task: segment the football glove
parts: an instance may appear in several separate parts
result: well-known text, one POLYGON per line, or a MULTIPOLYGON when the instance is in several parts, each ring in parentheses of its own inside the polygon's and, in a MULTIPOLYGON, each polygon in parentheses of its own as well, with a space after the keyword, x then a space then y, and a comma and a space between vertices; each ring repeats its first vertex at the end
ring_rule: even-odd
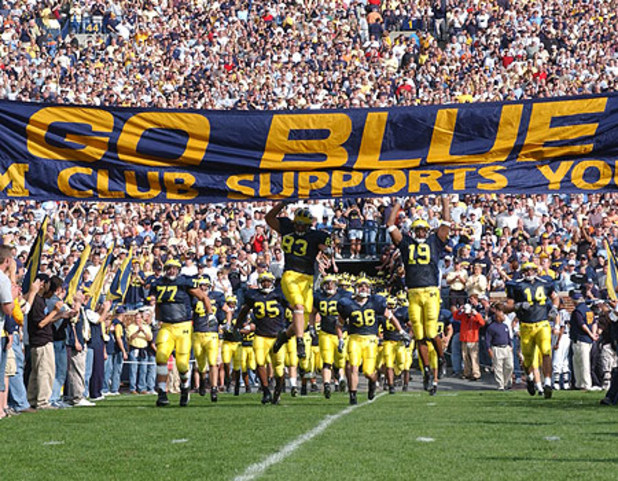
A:
POLYGON ((344 350, 345 344, 344 340, 339 338, 338 345, 337 349, 340 354, 342 354, 344 350))

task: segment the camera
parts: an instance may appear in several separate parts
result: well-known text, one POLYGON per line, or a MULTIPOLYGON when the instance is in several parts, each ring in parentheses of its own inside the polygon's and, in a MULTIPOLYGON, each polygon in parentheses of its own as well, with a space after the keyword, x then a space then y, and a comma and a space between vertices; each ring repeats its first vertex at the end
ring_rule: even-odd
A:
POLYGON ((466 303, 463 307, 463 312, 466 314, 471 314, 472 312, 472 305, 468 303, 466 303))

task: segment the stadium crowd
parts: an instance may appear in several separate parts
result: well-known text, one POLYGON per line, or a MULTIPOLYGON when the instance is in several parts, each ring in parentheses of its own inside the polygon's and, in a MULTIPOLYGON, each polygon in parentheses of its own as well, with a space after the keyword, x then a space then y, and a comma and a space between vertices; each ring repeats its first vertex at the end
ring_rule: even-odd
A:
MULTIPOLYGON (((616 6, 610 1, 361 1, 343 2, 193 1, 0 1, 0 99, 133 107, 227 109, 302 109, 376 107, 510 100, 616 91, 616 6)), ((5 201, 0 212, 0 234, 16 263, 6 270, 14 285, 23 274, 28 253, 46 214, 49 218, 41 264, 42 281, 36 284, 48 303, 36 313, 44 320, 67 290, 53 275, 65 279, 87 245, 92 248, 81 284, 88 288, 110 252, 114 260, 105 285, 130 252, 134 271, 124 305, 106 306, 76 330, 62 328, 75 313, 61 306, 47 321, 57 325, 51 341, 55 366, 49 393, 26 395, 23 373, 32 346, 27 331, 7 318, 3 339, 3 362, 8 359, 7 379, 10 413, 61 404, 88 405, 87 400, 118 392, 123 362, 130 366, 129 392, 153 392, 155 380, 153 341, 157 325, 147 287, 151 276, 160 276, 167 259, 180 259, 184 275, 208 275, 216 289, 242 305, 247 288, 257 287, 258 274, 268 270, 279 280, 284 268, 280 239, 265 223, 269 203, 181 206, 5 201), (74 353, 86 358, 83 390, 62 392, 74 353), (120 321, 128 344, 104 350, 112 317, 120 321)), ((493 342, 501 336, 480 325, 465 333, 457 332, 459 311, 484 312, 484 323, 495 319, 489 306, 504 293, 507 281, 529 260, 539 265, 540 274, 554 278, 559 292, 576 289, 573 273, 584 274, 584 297, 603 300, 608 258, 604 238, 615 252, 618 247, 617 203, 615 195, 463 196, 453 198, 451 213, 453 224, 447 255, 441 260, 443 304, 455 312, 450 347, 452 372, 476 379, 491 362, 493 342)), ((393 295, 402 289, 400 263, 385 228, 392 204, 388 199, 307 202, 318 228, 332 233, 334 255, 320 266, 323 273, 334 271, 340 259, 350 259, 368 271, 371 260, 378 257, 378 278, 393 295)), ((606 307, 599 306, 588 375, 576 380, 578 389, 606 386, 616 360, 609 347, 606 307)), ((435 229, 441 217, 433 196, 406 199, 397 224, 406 232, 416 218, 424 218, 435 229)), ((556 361, 557 386, 570 387, 574 368, 566 357, 556 361)), ((514 351, 514 382, 518 382, 517 325, 506 315, 514 351)), ((555 328, 556 339, 572 305, 565 301, 555 328)))

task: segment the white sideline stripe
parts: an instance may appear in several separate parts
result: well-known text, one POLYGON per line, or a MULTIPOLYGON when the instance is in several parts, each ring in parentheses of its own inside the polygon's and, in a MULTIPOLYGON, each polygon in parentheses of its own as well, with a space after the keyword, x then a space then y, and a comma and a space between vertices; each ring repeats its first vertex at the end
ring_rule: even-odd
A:
POLYGON ((315 427, 309 431, 303 434, 285 446, 279 451, 269 456, 261 462, 250 465, 243 474, 235 477, 233 481, 250 481, 260 476, 270 467, 281 462, 295 451, 302 445, 325 431, 332 423, 356 409, 371 403, 387 393, 379 393, 373 401, 366 401, 358 405, 350 406, 336 414, 327 416, 315 427))

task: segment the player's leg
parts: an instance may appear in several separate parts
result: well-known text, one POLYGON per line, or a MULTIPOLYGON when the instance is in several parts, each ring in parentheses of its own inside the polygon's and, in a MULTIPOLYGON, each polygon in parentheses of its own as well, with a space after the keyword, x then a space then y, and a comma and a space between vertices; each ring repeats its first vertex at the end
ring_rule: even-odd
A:
POLYGON ((273 396, 272 401, 273 404, 279 404, 280 398, 285 380, 285 353, 282 349, 277 353, 271 353, 271 357, 273 362, 273 366, 275 381, 275 387, 273 396))
POLYGON ((527 376, 526 380, 528 393, 532 396, 535 394, 535 386, 533 365, 535 352, 535 345, 531 330, 533 325, 526 323, 520 323, 520 344, 523 361, 523 369, 527 376))
POLYGON ((386 372, 386 380, 388 388, 390 394, 395 394, 394 379, 394 371, 397 352, 398 344, 396 341, 384 341, 383 346, 383 351, 382 355, 386 372))
POLYGON ((359 369, 362 359, 362 348, 359 335, 350 335, 348 342, 349 372, 349 388, 350 404, 357 404, 357 393, 358 385, 359 369))
POLYGON ((179 373, 181 388, 180 406, 184 407, 188 405, 189 401, 190 381, 191 371, 190 367, 191 345, 191 336, 192 326, 190 321, 177 324, 174 326, 175 336, 176 365, 179 373))
POLYGON ((408 311, 409 317, 412 327, 414 338, 417 344, 417 348, 420 360, 424 366, 428 366, 428 355, 427 346, 425 342, 425 337, 423 315, 422 297, 419 289, 412 289, 408 289, 408 311))
POLYGON ((438 323, 441 301, 439 288, 436 287, 426 288, 426 297, 423 304, 424 310, 424 316, 423 318, 425 323, 424 328, 426 338, 430 339, 438 357, 439 368, 442 372, 442 376, 446 376, 446 364, 444 356, 442 340, 438 332, 438 323))
POLYGON ((362 355, 363 373, 369 382, 368 391, 368 399, 370 400, 374 399, 376 390, 377 378, 377 371, 376 367, 378 344, 378 340, 376 336, 363 336, 364 338, 362 346, 362 355))
POLYGON ((438 385, 438 367, 439 365, 437 352, 432 343, 429 346, 429 357, 430 369, 432 373, 433 377, 433 381, 431 385, 428 390, 430 395, 433 396, 436 394, 438 385))
POLYGON ((197 364, 199 393, 200 396, 205 396, 206 392, 206 374, 208 365, 206 347, 206 339, 204 335, 206 333, 194 332, 192 336, 193 352, 197 364))
POLYGON ((254 339, 253 344, 257 367, 256 371, 261 384, 263 393, 262 402, 263 404, 270 403, 272 400, 268 382, 267 361, 268 352, 270 347, 268 343, 268 339, 261 336, 256 335, 254 339))
POLYGON ((298 359, 295 339, 290 339, 285 346, 285 364, 288 368, 290 383, 291 393, 292 397, 296 397, 298 391, 297 387, 298 367, 298 359))
POLYGON ((332 368, 335 358, 335 354, 337 347, 337 336, 322 331, 318 333, 320 354, 322 359, 322 376, 324 388, 324 394, 325 398, 330 399, 331 395, 331 390, 332 368))
POLYGON ((174 341, 173 334, 171 330, 171 325, 164 323, 158 333, 156 340, 156 344, 157 348, 156 357, 157 387, 158 398, 156 405, 159 406, 166 406, 170 403, 167 397, 167 382, 168 370, 167 363, 170 356, 174 349, 174 341))
POLYGON ((283 346, 287 340, 295 336, 297 343, 297 349, 298 357, 305 358, 305 352, 303 340, 304 330, 310 313, 312 308, 313 296, 313 277, 290 271, 285 271, 281 280, 281 288, 287 301, 292 309, 292 321, 287 330, 280 332, 274 346, 274 352, 278 352, 283 346))
POLYGON ((217 364, 219 352, 219 342, 217 333, 208 333, 206 344, 206 353, 210 369, 211 391, 211 402, 217 402, 219 371, 219 365, 217 364))
POLYGON ((551 332, 551 328, 548 321, 543 321, 539 326, 535 338, 535 343, 542 356, 542 366, 544 378, 544 390, 543 390, 545 398, 548 399, 552 397, 553 390, 552 381, 552 355, 551 332))

